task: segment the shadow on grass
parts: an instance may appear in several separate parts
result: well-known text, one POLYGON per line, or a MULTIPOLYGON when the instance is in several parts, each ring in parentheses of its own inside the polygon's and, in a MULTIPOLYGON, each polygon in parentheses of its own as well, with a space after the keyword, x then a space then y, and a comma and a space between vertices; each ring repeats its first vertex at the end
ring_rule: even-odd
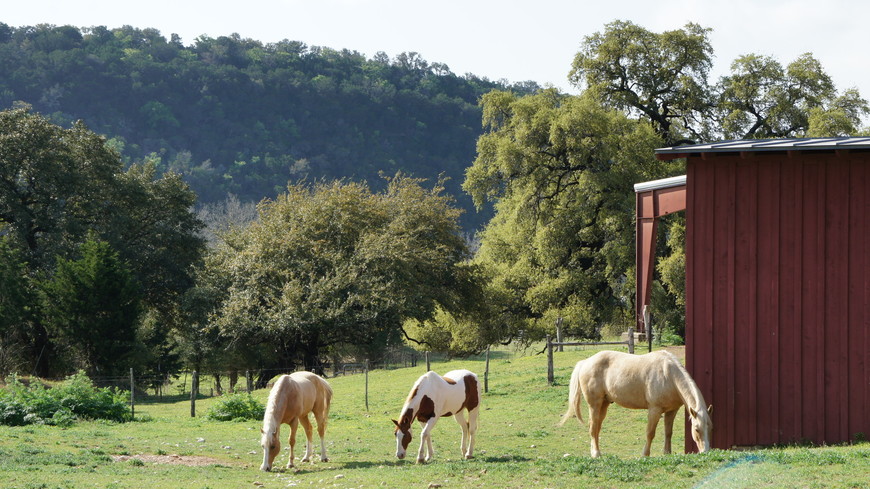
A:
POLYGON ((488 463, 505 463, 528 462, 534 460, 528 457, 516 455, 506 455, 504 456, 488 456, 479 458, 479 460, 488 463))
POLYGON ((407 461, 391 460, 382 460, 380 461, 354 461, 338 463, 334 463, 330 462, 314 464, 302 464, 290 469, 283 468, 273 469, 273 471, 278 472, 292 473, 300 475, 330 471, 356 469, 364 469, 401 466, 408 463, 407 461))

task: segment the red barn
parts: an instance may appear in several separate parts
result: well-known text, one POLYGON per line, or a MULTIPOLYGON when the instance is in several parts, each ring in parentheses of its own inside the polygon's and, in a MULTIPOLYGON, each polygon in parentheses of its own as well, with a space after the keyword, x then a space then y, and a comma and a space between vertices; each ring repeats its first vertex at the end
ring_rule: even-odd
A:
MULTIPOLYGON (((709 403, 714 405, 713 447, 724 448, 802 442, 839 443, 870 435, 870 251, 870 138, 828 138, 818 139, 746 140, 658 149, 658 159, 687 158, 685 181, 674 180, 650 189, 638 185, 638 312, 648 301, 654 251, 654 222, 659 215, 679 209, 682 194, 686 216, 686 365, 709 403)), ((687 436, 687 451, 695 447, 687 436)))

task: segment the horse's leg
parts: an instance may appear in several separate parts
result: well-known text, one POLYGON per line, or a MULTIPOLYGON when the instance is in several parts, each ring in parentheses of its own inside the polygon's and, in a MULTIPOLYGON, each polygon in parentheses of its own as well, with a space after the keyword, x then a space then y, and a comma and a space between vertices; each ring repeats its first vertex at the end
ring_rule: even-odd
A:
POLYGON ((298 426, 298 418, 294 418, 289 422, 290 428, 290 433, 289 437, 288 442, 290 449, 289 459, 288 461, 287 468, 291 468, 294 467, 294 463, 295 457, 294 452, 296 441, 296 434, 298 426))
POLYGON ((465 458, 469 459, 473 458, 473 452, 475 443, 477 427, 478 427, 479 406, 468 412, 469 443, 467 449, 465 453, 465 458))
POLYGON ((650 456, 651 445, 654 438, 657 425, 662 414, 662 410, 659 408, 650 406, 648 410, 648 420, 646 438, 646 443, 643 450, 643 456, 650 456))
POLYGON ((469 431, 468 422, 465 417, 462 411, 458 411, 454 414, 454 418, 459 425, 462 432, 461 445, 460 447, 461 453, 464 457, 468 458, 466 450, 469 445, 469 431))
POLYGON ((316 420, 317 424, 318 434, 320 438, 321 446, 321 461, 326 462, 329 460, 326 453, 325 436, 326 429, 328 421, 327 417, 328 415, 323 411, 318 411, 315 415, 316 420))
POLYGON ((421 433, 421 442, 417 458, 417 463, 420 464, 427 462, 434 458, 434 451, 431 439, 431 433, 437 421, 437 417, 431 417, 425 424, 421 433), (427 450, 428 447, 428 454, 427 450))
POLYGON ((587 398, 587 402, 589 405, 589 410, 590 424, 589 431, 591 438, 591 447, 590 452, 592 457, 595 458, 600 457, 599 437, 601 428, 603 421, 606 416, 609 405, 609 402, 603 399, 599 399, 590 404, 587 398))
POLYGON ((306 414, 299 417, 299 420, 302 425, 305 432, 306 438, 306 450, 302 462, 309 462, 311 458, 312 450, 312 445, 313 433, 312 426, 308 414, 306 414))
POLYGON ((679 410, 673 410, 665 413, 664 417, 665 435, 664 454, 671 454, 671 443, 673 431, 673 427, 676 415, 679 410))

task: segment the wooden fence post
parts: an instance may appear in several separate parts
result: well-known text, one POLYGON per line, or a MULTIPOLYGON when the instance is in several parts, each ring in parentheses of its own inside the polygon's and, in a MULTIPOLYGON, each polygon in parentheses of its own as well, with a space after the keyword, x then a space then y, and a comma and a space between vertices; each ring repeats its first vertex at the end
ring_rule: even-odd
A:
POLYGON ((365 403, 366 411, 369 412, 369 361, 367 358, 365 361, 365 403))
POLYGON ((198 372, 193 370, 191 380, 192 380, 191 389, 191 404, 190 413, 191 417, 196 417, 196 407, 195 409, 196 400, 199 388, 198 381, 198 372))
POLYGON ((551 338, 549 335, 546 337, 547 345, 547 377, 549 385, 553 386, 554 382, 554 376, 553 353, 553 347, 551 338))
POLYGON ((488 380, 489 376, 490 354, 490 348, 488 345, 486 352, 485 361, 484 384, 484 392, 488 394, 488 380))
POLYGON ((246 376, 247 391, 249 395, 253 390, 253 383, 251 374, 250 370, 246 370, 245 376, 246 376))
POLYGON ((556 320, 556 334, 557 352, 563 352, 563 347, 561 344, 563 341, 562 327, 563 321, 563 317, 558 317, 556 320))
POLYGON ((635 346, 634 334, 635 330, 632 326, 628 330, 628 351, 630 354, 634 354, 635 346))
POLYGON ((426 351, 425 353, 426 367, 426 372, 431 371, 430 360, 429 351, 426 351))
POLYGON ((131 415, 131 419, 135 419, 135 411, 134 394, 135 388, 134 377, 134 373, 133 368, 130 368, 130 397, 131 415))

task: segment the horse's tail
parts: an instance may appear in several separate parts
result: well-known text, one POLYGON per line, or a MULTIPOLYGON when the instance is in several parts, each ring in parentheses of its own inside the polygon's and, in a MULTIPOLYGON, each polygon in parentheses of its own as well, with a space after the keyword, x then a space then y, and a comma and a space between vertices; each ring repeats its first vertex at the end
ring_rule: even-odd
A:
POLYGON ((580 384, 580 373, 582 361, 579 361, 576 365, 572 373, 570 381, 569 390, 568 407, 557 426, 562 426, 569 419, 575 415, 582 423, 581 404, 582 394, 580 384))

